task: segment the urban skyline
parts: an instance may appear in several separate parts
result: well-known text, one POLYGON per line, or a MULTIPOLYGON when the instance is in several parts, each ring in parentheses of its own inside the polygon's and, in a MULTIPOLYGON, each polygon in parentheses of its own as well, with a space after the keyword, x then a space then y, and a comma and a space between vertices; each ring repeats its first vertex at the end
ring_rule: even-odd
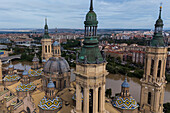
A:
MULTIPOLYGON (((47 17, 48 19, 49 28, 83 28, 82 20, 84 22, 84 16, 87 12, 89 1, 79 0, 75 0, 72 3, 70 0, 58 1, 49 0, 47 1, 34 0, 29 1, 17 0, 14 1, 10 0, 0 2, 1 6, 0 10, 1 14, 0 23, 0 28, 42 28, 42 24, 44 23, 44 18, 47 17)), ((144 0, 140 1, 136 0, 99 0, 95 0, 95 9, 98 16, 99 24, 99 28, 104 28, 123 29, 121 28, 130 29, 153 29, 154 20, 157 18, 158 13, 158 8, 161 2, 163 2, 163 14, 162 18, 164 19, 165 29, 170 29, 170 21, 168 17, 170 17, 168 13, 169 9, 168 5, 170 1, 156 0, 144 0)))

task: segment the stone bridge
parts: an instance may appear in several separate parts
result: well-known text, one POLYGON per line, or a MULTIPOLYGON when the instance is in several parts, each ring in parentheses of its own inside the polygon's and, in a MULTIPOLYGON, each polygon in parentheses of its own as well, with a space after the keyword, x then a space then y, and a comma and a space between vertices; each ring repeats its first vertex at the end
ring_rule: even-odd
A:
POLYGON ((4 62, 9 62, 11 60, 16 59, 20 59, 21 58, 21 54, 19 55, 15 55, 6 57, 0 58, 1 61, 4 62))

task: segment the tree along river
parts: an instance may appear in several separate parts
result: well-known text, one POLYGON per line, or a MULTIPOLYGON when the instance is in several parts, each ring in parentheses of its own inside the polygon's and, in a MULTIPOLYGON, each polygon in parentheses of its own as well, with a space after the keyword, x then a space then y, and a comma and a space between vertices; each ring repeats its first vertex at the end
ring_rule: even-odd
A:
MULTIPOLYGON (((112 95, 113 97, 116 93, 120 93, 121 89, 121 85, 123 82, 125 78, 125 76, 116 74, 110 74, 107 76, 106 83, 106 89, 107 89, 111 88, 112 90, 112 95)), ((128 77, 128 82, 130 85, 130 94, 135 98, 137 102, 140 102, 140 89, 141 91, 140 79, 138 78, 132 77, 128 77)), ((31 67, 32 63, 28 62, 22 62, 14 61, 13 64, 15 69, 22 69, 22 71, 25 67, 23 66, 26 65, 26 69, 29 70, 31 67)), ((170 102, 170 83, 169 83, 167 84, 166 85, 165 92, 165 96, 164 100, 165 104, 166 102, 170 102)), ((72 68, 71 81, 74 81, 75 79, 75 75, 73 73, 74 68, 73 70, 72 68)), ((6 67, 10 64, 6 64, 4 65, 2 66, 5 67, 6 67)))

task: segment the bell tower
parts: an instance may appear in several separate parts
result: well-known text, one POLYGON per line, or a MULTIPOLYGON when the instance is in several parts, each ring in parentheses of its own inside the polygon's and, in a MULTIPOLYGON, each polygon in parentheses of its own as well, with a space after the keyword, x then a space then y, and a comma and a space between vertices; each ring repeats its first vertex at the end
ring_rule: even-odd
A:
POLYGON ((98 46, 97 31, 97 27, 98 23, 96 14, 93 10, 93 0, 91 0, 90 11, 87 13, 85 23, 84 21, 85 27, 85 37, 84 44, 79 55, 77 53, 76 64, 76 68, 75 72, 76 76, 76 107, 74 110, 75 113, 104 113, 106 112, 105 107, 105 89, 106 75, 108 75, 108 73, 106 69, 106 65, 107 63, 105 60, 104 55, 102 55, 100 51, 98 46), (82 99, 82 92, 83 94, 83 102, 82 99))
POLYGON ((156 21, 155 28, 154 36, 153 37, 150 44, 146 49, 145 65, 143 78, 141 80, 142 85, 141 88, 141 92, 140 111, 143 113, 163 113, 164 92, 165 90, 166 83, 167 83, 165 79, 165 71, 167 56, 167 45, 166 45, 162 34, 163 28, 163 21, 161 18, 161 16, 162 6, 161 6, 158 20, 156 21))
POLYGON ((48 30, 47 19, 45 19, 44 35, 41 41, 42 45, 42 59, 48 60, 51 56, 52 58, 52 41, 49 35, 48 30))
POLYGON ((53 43, 53 56, 56 57, 61 57, 61 54, 60 43, 56 41, 53 43))

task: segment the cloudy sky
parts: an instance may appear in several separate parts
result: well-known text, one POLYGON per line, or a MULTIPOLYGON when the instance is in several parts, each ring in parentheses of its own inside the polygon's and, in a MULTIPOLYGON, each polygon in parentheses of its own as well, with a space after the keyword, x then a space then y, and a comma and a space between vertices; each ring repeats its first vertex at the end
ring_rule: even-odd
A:
MULTIPOLYGON (((83 28, 83 23, 85 16, 89 9, 89 0, 0 0, 0 28, 42 28, 44 25, 44 18, 47 17, 48 19, 48 23, 50 28, 83 28)), ((170 0, 94 0, 94 4, 95 12, 97 13, 99 22, 99 28, 147 28, 152 29, 154 28, 154 24, 158 16, 159 7, 161 2, 163 2, 163 12, 162 16, 165 24, 164 28, 170 28, 170 12, 169 14, 170 9, 169 4, 170 6, 170 0)))

